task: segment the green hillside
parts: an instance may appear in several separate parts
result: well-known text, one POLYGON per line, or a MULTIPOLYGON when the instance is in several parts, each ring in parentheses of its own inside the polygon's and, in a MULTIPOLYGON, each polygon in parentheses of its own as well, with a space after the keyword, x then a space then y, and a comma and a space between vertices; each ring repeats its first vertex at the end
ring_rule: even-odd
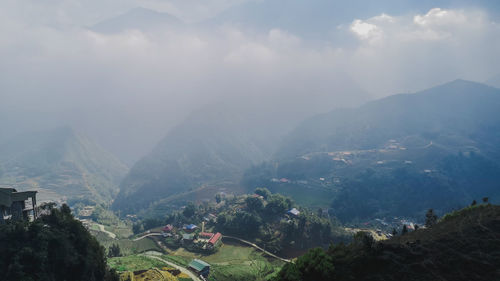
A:
POLYGON ((49 214, 40 217, 32 222, 9 222, 5 224, 0 224, 0 280, 12 281, 17 280, 64 280, 85 281, 89 280, 118 281, 118 276, 114 270, 110 270, 106 262, 105 250, 80 222, 73 217, 70 209, 66 204, 59 209, 52 209, 49 214))
MULTIPOLYGON (((151 153, 136 163, 125 178, 121 185, 121 190, 113 205, 115 209, 130 213, 136 212, 147 207, 154 202, 163 202, 171 196, 187 192, 210 185, 225 188, 239 182, 244 170, 252 165, 268 159, 274 144, 272 134, 264 133, 262 128, 249 126, 254 120, 235 109, 216 106, 206 108, 194 113, 181 124, 169 132, 151 153)), ((207 197, 213 199, 214 191, 207 197)))
POLYGON ((118 192, 118 183, 127 171, 127 167, 107 151, 83 136, 78 134, 71 129, 66 127, 47 131, 28 133, 16 137, 0 145, 0 184, 12 186, 21 190, 27 189, 40 191, 39 199, 89 199, 94 201, 111 200, 118 192))
POLYGON ((355 236, 354 241, 348 245, 339 244, 331 247, 326 251, 319 249, 312 250, 300 258, 293 264, 286 265, 275 280, 287 281, 312 280, 318 281, 325 280, 355 280, 376 281, 409 280, 415 281, 440 280, 468 281, 475 280, 500 280, 500 273, 498 266, 500 259, 500 206, 488 205, 483 204, 452 213, 440 220, 437 224, 425 229, 420 229, 380 242, 375 242, 368 236, 361 233, 355 236))
POLYGON ((400 94, 372 102, 358 108, 338 110, 306 120, 285 139, 273 160, 247 170, 243 182, 247 187, 266 186, 275 191, 290 195, 300 203, 312 206, 330 206, 333 214, 344 221, 389 216, 421 216, 426 209, 435 206, 440 206, 438 212, 444 212, 483 196, 488 196, 494 200, 499 199, 500 165, 500 90, 481 84, 459 80, 415 94, 400 94))

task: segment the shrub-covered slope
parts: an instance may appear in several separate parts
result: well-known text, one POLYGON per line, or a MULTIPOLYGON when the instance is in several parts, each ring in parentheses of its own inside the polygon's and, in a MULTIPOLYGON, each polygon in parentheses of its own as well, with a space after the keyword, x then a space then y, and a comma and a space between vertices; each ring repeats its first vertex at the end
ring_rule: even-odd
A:
POLYGON ((368 235, 358 234, 353 243, 346 245, 340 245, 332 246, 326 251, 319 249, 312 250, 292 264, 285 266, 275 280, 287 281, 292 280, 341 280, 383 281, 400 280, 424 281, 435 280, 463 281, 486 280, 500 280, 500 271, 498 266, 500 262, 500 206, 486 205, 481 205, 464 209, 446 216, 437 224, 429 228, 421 229, 381 242, 373 242, 368 235))

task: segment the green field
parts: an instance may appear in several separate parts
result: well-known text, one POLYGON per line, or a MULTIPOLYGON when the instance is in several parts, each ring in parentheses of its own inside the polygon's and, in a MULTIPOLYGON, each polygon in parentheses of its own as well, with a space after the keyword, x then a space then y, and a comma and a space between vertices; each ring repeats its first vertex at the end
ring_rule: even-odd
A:
POLYGON ((132 255, 133 256, 120 257, 110 258, 108 261, 109 266, 119 271, 133 271, 145 269, 149 269, 153 267, 161 268, 168 265, 158 260, 142 256, 132 255))
MULTIPOLYGON (((274 259, 269 259, 265 257, 258 251, 250 247, 241 246, 237 244, 223 244, 217 253, 210 255, 203 255, 186 251, 185 249, 181 248, 160 257, 177 264, 186 267, 192 259, 197 258, 205 261, 211 265, 211 272, 208 280, 215 281, 259 280, 266 280, 271 276, 277 273, 284 263, 274 259)), ((107 239, 106 243, 100 242, 104 245, 110 245, 118 241, 123 253, 128 256, 116 258, 111 258, 109 261, 110 266, 120 271, 131 271, 166 266, 162 262, 154 259, 128 253, 141 253, 156 245, 151 239, 145 239, 135 242, 128 240, 115 240, 107 239)))
POLYGON ((267 280, 271 275, 276 274, 283 265, 283 262, 263 257, 261 253, 252 248, 225 244, 221 248, 216 254, 203 258, 212 265, 211 272, 209 279, 214 281, 233 280, 267 280))
POLYGON ((186 266, 194 257, 205 261, 211 265, 211 272, 208 280, 217 281, 256 280, 265 280, 272 275, 277 273, 284 264, 280 261, 263 257, 261 253, 252 248, 231 244, 223 244, 217 253, 206 256, 185 251, 181 248, 167 255, 161 257, 165 259, 181 265, 186 266))
POLYGON ((125 256, 142 253, 146 251, 157 251, 161 252, 162 251, 155 242, 150 239, 144 239, 137 241, 133 241, 129 239, 111 239, 106 233, 92 231, 92 233, 97 239, 101 245, 108 249, 111 245, 116 244, 120 247, 121 253, 124 257, 125 256))
POLYGON ((105 226, 105 230, 109 231, 117 235, 118 238, 127 238, 133 235, 133 233, 130 226, 123 224, 121 224, 117 226, 105 226))

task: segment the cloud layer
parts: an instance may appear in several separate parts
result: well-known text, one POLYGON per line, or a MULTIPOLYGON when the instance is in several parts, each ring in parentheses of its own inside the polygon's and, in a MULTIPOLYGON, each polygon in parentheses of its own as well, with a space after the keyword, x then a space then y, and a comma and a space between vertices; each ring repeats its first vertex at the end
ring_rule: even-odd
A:
MULTIPOLYGON (((0 4, 0 68, 0 96, 2 109, 14 112, 26 112, 52 120, 50 124, 64 121, 88 131, 117 154, 133 151, 128 158, 133 160, 146 152, 173 125, 180 121, 191 111, 205 104, 225 100, 270 104, 285 115, 302 116, 328 110, 338 106, 355 104, 372 97, 379 97, 394 93, 418 90, 458 78, 482 81, 499 72, 500 27, 486 12, 478 10, 448 10, 436 8, 422 14, 389 15, 383 14, 365 19, 355 19, 337 27, 332 26, 333 34, 325 34, 324 40, 312 42, 295 34, 293 30, 272 29, 263 31, 236 24, 220 24, 208 26, 192 25, 145 30, 131 29, 112 34, 105 34, 86 28, 92 23, 117 13, 117 1, 50 1, 50 5, 43 6, 34 1, 23 2, 7 0, 0 4), (121 146, 116 144, 118 139, 127 139, 121 146), (111 130, 115 136, 106 136, 111 130)), ((213 8, 198 1, 155 2, 149 0, 139 2, 144 6, 173 11, 192 19, 208 17, 231 5, 230 1, 212 0, 213 8), (190 6, 195 10, 192 15, 186 15, 190 6)), ((121 9, 137 6, 137 1, 120 1, 121 9)), ((24 123, 37 124, 29 119, 24 123)))

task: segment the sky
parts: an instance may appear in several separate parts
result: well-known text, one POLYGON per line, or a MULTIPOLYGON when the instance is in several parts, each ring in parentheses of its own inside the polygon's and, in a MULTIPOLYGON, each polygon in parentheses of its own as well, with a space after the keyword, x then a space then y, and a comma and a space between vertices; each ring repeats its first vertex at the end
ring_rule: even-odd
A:
POLYGON ((22 131, 61 125, 69 125, 88 135, 130 165, 146 153, 174 126, 200 107, 223 101, 255 112, 264 104, 268 112, 289 118, 288 126, 308 116, 345 106, 354 106, 369 100, 397 93, 418 91, 460 78, 482 82, 499 75, 500 23, 497 1, 478 1, 476 6, 465 5, 462 1, 385 1, 265 0, 70 0, 26 1, 2 0, 0 7, 0 141, 22 131), (117 30, 106 32, 96 27, 113 21, 117 30), (180 19, 178 24, 162 23, 168 16, 180 19))

